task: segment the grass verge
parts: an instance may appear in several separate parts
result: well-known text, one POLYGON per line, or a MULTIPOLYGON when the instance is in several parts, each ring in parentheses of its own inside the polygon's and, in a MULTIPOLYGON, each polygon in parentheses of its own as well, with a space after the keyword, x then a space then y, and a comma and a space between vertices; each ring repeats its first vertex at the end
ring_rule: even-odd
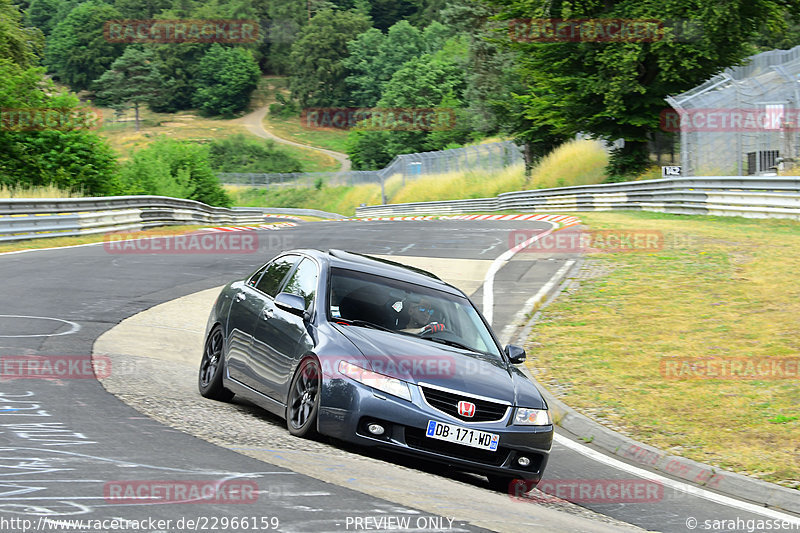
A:
POLYGON ((800 357, 800 290, 797 283, 796 260, 800 242, 800 222, 793 221, 671 215, 651 213, 580 213, 580 218, 592 229, 658 230, 664 233, 664 248, 646 253, 590 254, 579 288, 569 290, 545 310, 528 345, 529 364, 542 382, 572 407, 631 437, 678 455, 796 488, 800 487, 800 379, 777 379, 769 375, 761 379, 665 379, 661 360, 672 357, 712 360, 719 364, 740 359, 800 357))

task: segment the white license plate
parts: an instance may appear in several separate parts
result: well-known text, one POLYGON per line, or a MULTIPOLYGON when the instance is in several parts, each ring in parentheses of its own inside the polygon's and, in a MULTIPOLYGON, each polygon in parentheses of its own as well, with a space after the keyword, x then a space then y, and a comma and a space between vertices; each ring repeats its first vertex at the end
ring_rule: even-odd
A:
POLYGON ((496 451, 499 441, 499 435, 436 421, 431 420, 428 424, 426 432, 427 437, 491 451, 496 451))

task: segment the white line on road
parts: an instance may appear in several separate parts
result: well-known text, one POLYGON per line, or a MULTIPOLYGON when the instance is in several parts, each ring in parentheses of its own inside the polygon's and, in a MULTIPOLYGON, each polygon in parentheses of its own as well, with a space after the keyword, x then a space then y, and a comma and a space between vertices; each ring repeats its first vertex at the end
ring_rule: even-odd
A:
POLYGON ((784 513, 726 496, 698 487, 674 480, 626 463, 571 440, 556 433, 553 438, 555 442, 596 461, 637 476, 644 479, 660 483, 666 487, 672 488, 678 491, 705 499, 717 503, 774 519, 782 520, 796 524, 800 524, 800 519, 784 513))

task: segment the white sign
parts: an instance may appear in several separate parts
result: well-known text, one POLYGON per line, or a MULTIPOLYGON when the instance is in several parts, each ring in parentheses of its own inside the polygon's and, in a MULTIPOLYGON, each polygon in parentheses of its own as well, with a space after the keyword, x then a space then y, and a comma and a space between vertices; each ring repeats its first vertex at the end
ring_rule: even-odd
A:
POLYGON ((662 166, 662 178, 678 177, 682 176, 681 175, 681 166, 662 166))

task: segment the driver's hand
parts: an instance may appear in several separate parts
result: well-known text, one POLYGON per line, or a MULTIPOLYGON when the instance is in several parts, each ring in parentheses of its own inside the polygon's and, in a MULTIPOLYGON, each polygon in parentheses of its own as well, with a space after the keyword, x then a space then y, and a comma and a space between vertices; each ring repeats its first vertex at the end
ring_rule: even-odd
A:
POLYGON ((422 328, 419 333, 421 335, 428 333, 440 332, 445 330, 445 325, 437 322, 431 322, 422 328))

